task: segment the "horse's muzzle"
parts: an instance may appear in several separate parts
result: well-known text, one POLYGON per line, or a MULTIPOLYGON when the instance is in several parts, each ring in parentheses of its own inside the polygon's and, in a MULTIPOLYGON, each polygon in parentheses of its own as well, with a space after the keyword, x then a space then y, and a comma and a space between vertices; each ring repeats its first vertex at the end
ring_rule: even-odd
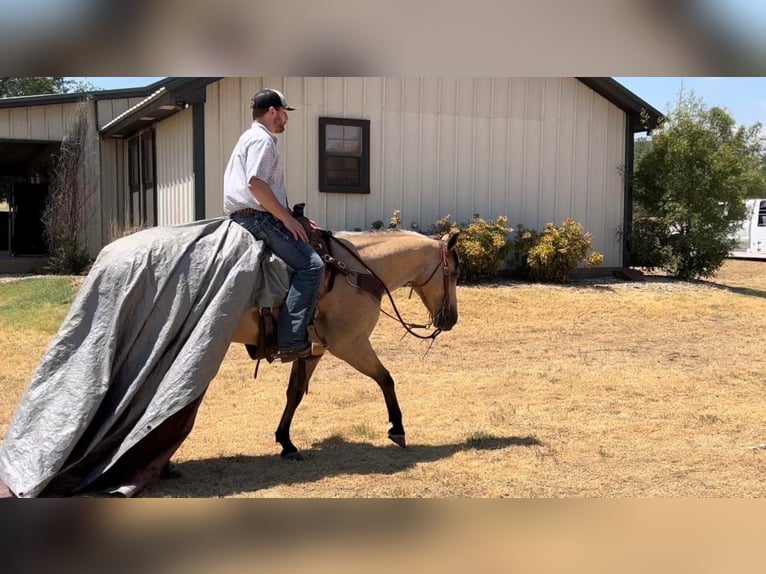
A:
POLYGON ((457 322, 458 318, 457 310, 446 310, 438 314, 434 321, 434 327, 443 331, 448 331, 452 329, 457 322))

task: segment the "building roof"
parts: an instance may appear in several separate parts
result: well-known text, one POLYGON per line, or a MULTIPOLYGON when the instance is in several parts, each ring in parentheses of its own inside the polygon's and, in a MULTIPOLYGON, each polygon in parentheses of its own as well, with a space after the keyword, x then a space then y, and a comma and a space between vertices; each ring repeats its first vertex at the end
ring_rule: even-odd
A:
POLYGON ((150 93, 140 102, 124 112, 102 127, 100 131, 103 137, 123 138, 128 136, 145 126, 163 119, 168 116, 182 110, 195 103, 204 103, 206 98, 205 87, 220 78, 169 78, 161 82, 153 84, 148 87, 157 89, 150 93))
MULTIPOLYGON (((144 97, 143 101, 118 117, 102 128, 101 132, 104 137, 124 137, 150 121, 156 121, 183 109, 189 104, 205 102, 204 87, 221 78, 193 77, 169 77, 144 87, 75 93, 12 97, 0 98, 0 108, 21 107, 59 103, 76 102, 88 96, 94 100, 144 97), (140 118, 153 118, 144 121, 140 118)), ((615 80, 609 77, 577 77, 578 80, 621 109, 628 115, 631 132, 650 131, 657 126, 663 114, 615 80), (644 125, 644 113, 648 124, 644 125)))
POLYGON ((58 94, 46 94, 26 96, 0 97, 0 108, 26 107, 29 106, 64 103, 74 103, 86 97, 96 100, 141 97, 153 92, 161 86, 170 81, 173 78, 165 78, 147 86, 121 89, 78 92, 74 92, 58 94))
POLYGON ((663 114, 615 80, 609 77, 577 77, 578 80, 621 109, 628 115, 632 133, 648 131, 656 128, 662 118, 663 114), (645 113, 646 118, 642 118, 645 113))

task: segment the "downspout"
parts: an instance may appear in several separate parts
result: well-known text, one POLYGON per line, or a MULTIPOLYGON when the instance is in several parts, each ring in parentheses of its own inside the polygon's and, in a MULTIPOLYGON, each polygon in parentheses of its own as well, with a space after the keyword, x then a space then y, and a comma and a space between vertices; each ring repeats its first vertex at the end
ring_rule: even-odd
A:
POLYGON ((193 125, 193 162, 194 184, 194 220, 200 220, 205 219, 205 149, 204 142, 205 138, 204 103, 192 103, 193 125))
POLYGON ((629 114, 626 114, 625 127, 626 132, 625 143, 625 151, 624 172, 623 176, 624 184, 624 208, 622 230, 623 228, 622 239, 623 258, 622 267, 629 267, 631 264, 630 256, 626 236, 632 225, 633 219, 633 180, 634 158, 634 134, 631 125, 631 119, 629 114))

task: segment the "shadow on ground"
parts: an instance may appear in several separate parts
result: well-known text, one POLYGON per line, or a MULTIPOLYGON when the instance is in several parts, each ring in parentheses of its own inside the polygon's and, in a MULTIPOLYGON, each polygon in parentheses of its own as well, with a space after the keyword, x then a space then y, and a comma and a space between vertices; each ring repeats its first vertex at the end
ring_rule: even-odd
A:
POLYGON ((392 474, 414 468, 417 464, 444 459, 465 450, 491 450, 512 447, 543 446, 536 437, 482 437, 461 443, 435 446, 429 445, 411 445, 404 449, 394 445, 386 446, 376 446, 369 443, 349 442, 340 437, 333 436, 313 445, 309 449, 301 451, 305 460, 299 462, 281 460, 278 454, 253 456, 243 455, 182 462, 177 463, 177 468, 182 474, 181 478, 170 480, 154 480, 141 495, 145 497, 193 497, 197 498, 222 497, 266 489, 276 486, 317 482, 325 478, 343 475, 392 474))
POLYGON ((762 298, 766 299, 766 291, 750 288, 733 286, 712 282, 706 281, 702 283, 716 289, 728 291, 735 294, 762 298))

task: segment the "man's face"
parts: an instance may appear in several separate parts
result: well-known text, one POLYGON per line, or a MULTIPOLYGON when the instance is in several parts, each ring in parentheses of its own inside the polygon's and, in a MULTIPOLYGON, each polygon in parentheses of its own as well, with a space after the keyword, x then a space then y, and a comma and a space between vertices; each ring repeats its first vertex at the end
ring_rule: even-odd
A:
POLYGON ((274 108, 274 113, 272 121, 272 133, 284 133, 286 124, 288 121, 288 115, 287 111, 283 108, 274 108))

